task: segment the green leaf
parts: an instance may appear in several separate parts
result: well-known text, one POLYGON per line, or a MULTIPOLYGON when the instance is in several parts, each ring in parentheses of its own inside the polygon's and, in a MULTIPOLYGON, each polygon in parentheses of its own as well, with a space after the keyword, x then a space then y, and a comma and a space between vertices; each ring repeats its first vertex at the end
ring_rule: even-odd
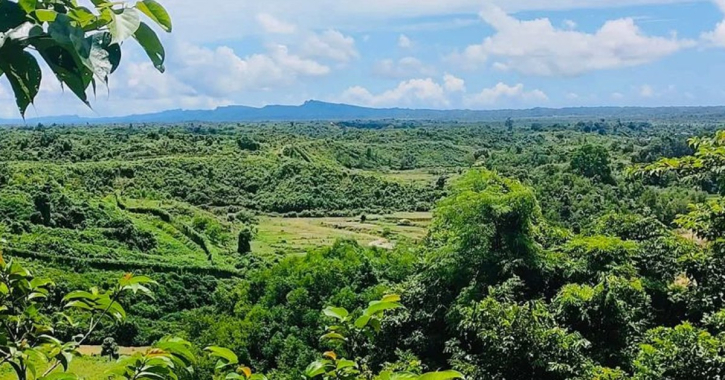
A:
POLYGON ((93 35, 87 38, 91 47, 87 62, 88 68, 93 72, 94 76, 101 80, 104 84, 108 84, 108 77, 114 68, 109 58, 109 53, 107 49, 111 42, 112 37, 110 33, 106 32, 102 32, 93 35))
POLYGON ((94 300, 98 298, 98 296, 86 291, 73 291, 65 296, 63 299, 64 301, 75 300, 94 300))
POLYGON ((394 294, 389 294, 391 295, 386 295, 380 300, 383 302, 400 302, 401 298, 400 295, 394 294))
POLYGON ((442 380, 461 379, 466 378, 459 372, 451 370, 447 370, 449 371, 433 372, 424 374, 419 377, 418 380, 442 380))
POLYGON ((418 380, 418 375, 408 372, 404 372, 394 373, 390 371, 383 371, 379 377, 379 380, 418 380))
POLYGON ((26 52, 21 47, 11 47, 5 46, 0 57, 0 70, 4 71, 10 83, 13 90, 18 108, 23 118, 29 105, 32 104, 39 91, 42 77, 41 69, 36 60, 30 53, 26 52))
POLYGON ((336 333, 332 332, 334 333, 329 333, 322 335, 320 339, 340 340, 346 340, 346 338, 342 335, 338 333, 336 333))
POLYGON ((370 321, 371 317, 370 315, 363 315, 357 319, 354 324, 356 328, 361 329, 362 329, 367 326, 368 322, 370 321))
POLYGON ((210 357, 219 358, 224 363, 222 367, 228 366, 229 365, 233 365, 238 363, 238 358, 236 354, 232 351, 226 348, 214 346, 206 347, 205 351, 209 352, 210 357))
POLYGON ((83 102, 90 107, 87 97, 86 90, 90 84, 93 76, 92 72, 81 63, 79 57, 66 49, 54 43, 48 43, 48 41, 34 41, 33 44, 38 50, 45 61, 58 79, 67 87, 83 102))
POLYGON ((0 1, 0 33, 6 32, 17 27, 26 21, 26 14, 18 4, 14 2, 10 1, 0 1))
POLYGON ((162 73, 165 71, 164 63, 165 61, 165 50, 156 33, 146 24, 142 22, 134 35, 135 38, 144 50, 158 71, 162 73))
POLYGON ((402 307, 402 305, 396 302, 372 301, 369 306, 364 312, 365 315, 374 315, 384 311, 396 309, 402 307))
POLYGON ((55 21, 58 15, 57 11, 51 10, 43 9, 39 9, 35 11, 36 18, 42 23, 43 22, 51 22, 55 21))
POLYGON ((168 13, 163 6, 154 0, 144 0, 136 3, 136 8, 142 12, 159 25, 164 31, 168 32, 172 32, 172 23, 171 18, 168 13))
POLYGON ((18 3, 23 10, 27 13, 30 13, 36 10, 37 6, 37 0, 19 0, 18 3))
POLYGON ((112 21, 108 26, 109 30, 113 36, 111 44, 114 44, 122 42, 134 35, 140 26, 140 17, 138 11, 133 8, 123 8, 125 9, 111 11, 112 21))
POLYGON ((327 372, 327 367, 332 363, 327 360, 319 360, 321 361, 316 361, 312 363, 306 368, 305 372, 305 376, 309 378, 313 378, 321 375, 327 372))
POLYGON ((337 370, 341 370, 347 368, 357 368, 358 364, 353 361, 344 359, 342 359, 337 362, 337 370))
POLYGON ((346 309, 337 307, 328 307, 323 310, 323 314, 329 317, 339 319, 337 320, 343 321, 348 317, 349 313, 346 309))
POLYGON ((80 27, 84 28, 94 22, 96 18, 95 14, 86 7, 77 7, 68 11, 68 16, 78 23, 80 27))

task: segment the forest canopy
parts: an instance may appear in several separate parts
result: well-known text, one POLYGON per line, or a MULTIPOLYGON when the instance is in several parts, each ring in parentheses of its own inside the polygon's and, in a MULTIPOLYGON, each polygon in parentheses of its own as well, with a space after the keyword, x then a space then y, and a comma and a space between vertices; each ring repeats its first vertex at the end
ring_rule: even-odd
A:
MULTIPOLYGON (((633 129, 599 122, 604 130, 586 130, 578 124, 538 123, 535 128, 502 124, 408 125, 372 129, 312 123, 292 126, 279 124, 79 127, 39 126, 0 129, 0 222, 6 287, 16 289, 15 275, 23 273, 22 298, 3 298, 11 316, 36 309, 62 347, 42 368, 31 357, 17 359, 26 373, 32 365, 61 374, 65 356, 87 343, 118 359, 73 358, 67 370, 98 370, 85 378, 132 378, 156 354, 167 355, 155 369, 161 378, 378 379, 710 379, 725 375, 725 304, 723 287, 721 157, 722 135, 706 124, 687 131, 699 138, 675 140, 681 126, 664 124, 633 129), (55 319, 61 312, 75 322, 68 325, 55 319), (134 355, 125 352, 132 347, 145 347, 134 355)), ((30 345, 46 356, 53 349, 39 338, 30 345)), ((4 346, 28 350, 16 335, 4 346)), ((0 378, 17 371, 7 364, 0 367, 0 378)))

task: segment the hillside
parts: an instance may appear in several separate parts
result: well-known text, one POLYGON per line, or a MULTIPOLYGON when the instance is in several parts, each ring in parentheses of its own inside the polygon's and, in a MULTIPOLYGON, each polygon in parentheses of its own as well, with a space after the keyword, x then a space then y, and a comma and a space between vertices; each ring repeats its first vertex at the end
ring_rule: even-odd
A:
MULTIPOLYGON (((215 343, 230 348, 254 368, 280 378, 296 378, 320 349, 329 349, 318 337, 329 321, 319 313, 324 306, 337 305, 355 310, 390 291, 401 292, 406 308, 384 324, 382 337, 365 337, 377 350, 361 352, 374 367, 412 355, 437 368, 453 367, 473 378, 482 378, 481 371, 507 372, 506 368, 526 368, 525 375, 545 378, 552 370, 516 361, 529 355, 529 339, 559 331, 553 348, 534 346, 553 360, 583 371, 631 370, 632 355, 638 350, 648 326, 675 325, 689 317, 698 320, 718 306, 701 305, 694 294, 685 294, 687 306, 661 293, 691 265, 710 265, 706 239, 686 239, 676 216, 688 212, 688 205, 713 199, 720 185, 707 179, 697 187, 677 181, 676 177, 633 178, 627 168, 694 153, 685 140, 691 134, 710 134, 717 126, 702 122, 686 130, 677 124, 658 123, 555 120, 548 122, 480 123, 421 123, 358 121, 282 123, 199 123, 174 125, 0 128, 0 229, 4 256, 58 282, 51 303, 70 290, 109 286, 110 280, 129 272, 154 278, 153 299, 131 294, 123 299, 129 317, 119 324, 103 322, 87 343, 99 345, 109 336, 122 346, 148 346, 173 332, 201 347, 215 343), (582 325, 566 296, 603 299, 602 286, 633 297, 626 306, 637 313, 623 316, 626 336, 610 343, 589 324, 582 325), (506 309, 527 325, 515 330, 531 334, 506 338, 522 345, 504 368, 483 358, 501 353, 497 337, 485 352, 465 329, 491 329, 506 325, 506 309), (439 305, 447 305, 459 315, 440 313, 439 305), (471 368, 459 363, 467 357, 477 361, 471 368), (481 309, 497 315, 487 323, 481 309), (543 316, 535 323, 529 313, 543 316), (562 358, 549 350, 567 352, 562 358)), ((97 373, 107 366, 100 359, 84 358, 90 372, 97 373)), ((714 286, 707 270, 691 273, 699 283, 714 286)), ((78 332, 77 327, 63 327, 63 338, 78 332)), ((571 379, 566 371, 555 379, 571 379)))

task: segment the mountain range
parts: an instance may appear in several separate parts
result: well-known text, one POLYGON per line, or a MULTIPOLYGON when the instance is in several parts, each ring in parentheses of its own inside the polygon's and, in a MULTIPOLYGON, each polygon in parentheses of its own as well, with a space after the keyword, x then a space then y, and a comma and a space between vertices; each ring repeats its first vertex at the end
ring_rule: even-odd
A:
POLYGON ((588 107, 566 108, 539 108, 515 110, 443 110, 392 108, 372 108, 310 100, 299 106, 272 105, 259 108, 243 106, 232 106, 220 107, 213 110, 172 110, 154 113, 114 117, 87 118, 76 116, 59 116, 36 118, 30 118, 24 122, 19 119, 0 119, 0 124, 6 125, 61 124, 110 124, 135 123, 222 122, 298 121, 390 120, 414 120, 484 122, 502 121, 510 118, 518 120, 563 119, 585 119, 600 118, 633 121, 679 120, 693 122, 725 119, 725 107, 720 106, 706 107, 588 107))

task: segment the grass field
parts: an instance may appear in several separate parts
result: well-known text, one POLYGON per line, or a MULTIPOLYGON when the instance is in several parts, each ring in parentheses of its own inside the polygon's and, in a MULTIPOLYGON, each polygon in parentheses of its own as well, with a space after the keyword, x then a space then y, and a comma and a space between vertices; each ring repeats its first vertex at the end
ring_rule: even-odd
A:
POLYGON ((416 241, 425 237, 431 218, 431 213, 398 213, 390 215, 371 215, 363 222, 358 218, 296 218, 262 217, 260 221, 258 235, 252 244, 253 252, 260 255, 282 254, 286 252, 303 253, 312 248, 328 245, 341 238, 352 239, 364 245, 374 245, 391 248, 397 240, 408 239, 416 241))
MULTIPOLYGON (((84 356, 75 357, 71 363, 69 372, 76 374, 80 379, 91 380, 98 380, 107 378, 104 374, 117 363, 106 358, 99 357, 101 350, 101 346, 80 346, 79 352, 84 356)), ((7 364, 0 368, 0 380, 15 380, 18 378, 7 364)), ((120 347, 120 351, 121 355, 132 355, 137 352, 144 351, 149 347, 120 347)), ((42 365, 37 368, 41 369, 46 367, 42 365)))

